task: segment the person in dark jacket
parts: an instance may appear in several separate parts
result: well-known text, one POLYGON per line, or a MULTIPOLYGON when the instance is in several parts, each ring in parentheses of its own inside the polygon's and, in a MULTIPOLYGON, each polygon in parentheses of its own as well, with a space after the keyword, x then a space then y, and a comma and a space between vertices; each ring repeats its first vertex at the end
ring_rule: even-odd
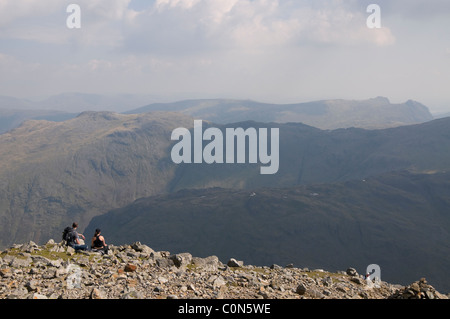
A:
POLYGON ((92 238, 91 245, 91 249, 94 251, 100 251, 104 253, 107 253, 108 251, 108 247, 105 241, 105 239, 101 234, 101 230, 97 228, 93 237, 92 238))

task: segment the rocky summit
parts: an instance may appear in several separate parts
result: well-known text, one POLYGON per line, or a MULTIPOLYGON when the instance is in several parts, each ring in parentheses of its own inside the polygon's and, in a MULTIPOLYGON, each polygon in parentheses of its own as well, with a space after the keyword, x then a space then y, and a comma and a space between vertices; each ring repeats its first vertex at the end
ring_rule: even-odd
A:
POLYGON ((107 253, 90 251, 78 251, 50 239, 46 244, 40 246, 33 242, 14 245, 0 253, 0 298, 5 299, 395 299, 448 299, 448 296, 438 292, 423 278, 407 286, 396 285, 382 281, 376 282, 368 281, 353 268, 349 267, 346 271, 330 272, 320 269, 313 270, 296 268, 291 264, 284 266, 274 265, 261 267, 249 265, 233 258, 223 263, 215 256, 203 258, 193 256, 189 253, 180 253, 172 254, 167 251, 156 251, 138 241, 130 245, 110 246, 107 253))

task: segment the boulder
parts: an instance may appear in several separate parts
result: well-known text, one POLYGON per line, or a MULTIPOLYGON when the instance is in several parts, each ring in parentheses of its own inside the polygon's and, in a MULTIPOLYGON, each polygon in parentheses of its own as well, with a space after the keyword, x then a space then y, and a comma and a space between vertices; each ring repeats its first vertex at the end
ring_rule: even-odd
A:
POLYGON ((137 268, 137 266, 133 264, 129 263, 124 267, 124 271, 127 272, 135 272, 137 268))
POLYGON ((356 270, 356 269, 350 267, 350 269, 349 267, 346 271, 346 274, 350 276, 358 276, 358 274, 356 270))
POLYGON ((242 267, 244 263, 242 262, 244 261, 239 261, 233 258, 231 258, 227 263, 228 266, 231 267, 242 267))
POLYGON ((304 295, 307 291, 307 287, 302 283, 298 285, 296 289, 296 293, 300 295, 304 295))
POLYGON ((197 257, 193 257, 191 260, 191 266, 192 264, 194 268, 200 269, 204 271, 214 272, 218 270, 222 265, 217 256, 208 256, 210 257, 203 258, 197 257))
POLYGON ((184 267, 190 264, 192 259, 192 255, 189 253, 178 253, 180 254, 171 255, 170 254, 169 259, 173 261, 174 265, 179 268, 182 267, 184 267))

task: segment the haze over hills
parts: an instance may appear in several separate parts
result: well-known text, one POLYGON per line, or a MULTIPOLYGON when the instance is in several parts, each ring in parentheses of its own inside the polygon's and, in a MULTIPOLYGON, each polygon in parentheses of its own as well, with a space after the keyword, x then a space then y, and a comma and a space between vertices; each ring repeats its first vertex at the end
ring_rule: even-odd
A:
POLYGON ((274 175, 259 175, 260 165, 242 164, 180 164, 170 188, 173 191, 189 188, 223 187, 228 188, 255 188, 263 186, 281 187, 322 182, 333 182, 359 179, 387 172, 406 169, 414 171, 441 170, 448 170, 450 165, 450 117, 420 124, 380 130, 368 130, 353 128, 327 131, 296 123, 285 124, 244 122, 217 127, 223 131, 228 127, 256 128, 265 127, 280 127, 280 160, 278 173, 274 175))
POLYGON ((24 99, 7 96, 0 96, 0 109, 27 110, 34 110, 38 109, 45 110, 53 110, 61 112, 74 113, 80 113, 84 111, 101 111, 122 112, 144 105, 150 101, 160 100, 162 98, 151 95, 123 94, 108 95, 73 92, 67 92, 39 99, 24 99))
POLYGON ((315 184, 285 188, 269 188, 244 190, 215 188, 209 189, 185 190, 167 195, 142 198, 127 206, 93 218, 86 231, 89 235, 99 226, 110 243, 117 244, 138 241, 159 249, 177 253, 188 251, 204 257, 214 254, 220 259, 239 258, 251 264, 264 265, 293 263, 298 267, 321 268, 338 270, 353 265, 362 271, 373 262, 380 265, 383 279, 403 283, 424 276, 445 291, 450 291, 450 278, 444 275, 450 266, 450 173, 414 174, 405 171, 385 174, 376 177, 339 183, 315 184))
POLYGON ((447 113, 438 113, 433 115, 435 119, 441 118, 450 117, 450 112, 445 112, 447 113))
POLYGON ((112 96, 96 94, 76 93, 63 93, 38 100, 23 99, 7 96, 0 96, 0 134, 17 127, 25 121, 30 120, 64 121, 75 117, 80 113, 86 111, 101 111, 122 112, 145 104, 152 101, 156 98, 149 95, 144 96, 140 95, 124 94, 120 94, 112 96))
POLYGON ((25 121, 30 120, 44 120, 58 122, 70 119, 76 117, 79 113, 69 113, 58 111, 50 110, 18 109, 0 109, 0 134, 1 134, 19 126, 25 121))
POLYGON ((280 123, 297 122, 323 129, 330 129, 354 127, 372 129, 385 128, 426 122, 434 119, 427 107, 415 101, 410 100, 401 104, 392 104, 384 96, 366 100, 326 100, 292 104, 271 104, 245 100, 228 100, 218 99, 181 101, 173 103, 156 103, 126 112, 127 114, 142 113, 153 111, 172 111, 181 112, 196 118, 223 124, 252 120, 259 122, 275 122, 280 123))
POLYGON ((326 100, 292 104, 273 104, 244 100, 206 99, 202 100, 185 100, 172 103, 155 103, 143 107, 135 108, 157 99, 163 100, 168 98, 146 95, 119 94, 114 96, 108 96, 97 94, 71 93, 64 93, 35 101, 5 96, 0 96, 0 134, 18 126, 25 120, 34 119, 42 119, 52 121, 60 121, 76 117, 80 113, 84 111, 100 111, 123 112, 127 114, 136 114, 154 111, 169 111, 180 112, 201 119, 223 124, 251 120, 262 122, 275 122, 279 123, 294 122, 299 122, 323 129, 330 129, 356 127, 371 129, 376 128, 384 128, 425 122, 434 119, 426 106, 411 100, 401 104, 391 104, 387 98, 381 97, 361 101, 349 100, 326 100))

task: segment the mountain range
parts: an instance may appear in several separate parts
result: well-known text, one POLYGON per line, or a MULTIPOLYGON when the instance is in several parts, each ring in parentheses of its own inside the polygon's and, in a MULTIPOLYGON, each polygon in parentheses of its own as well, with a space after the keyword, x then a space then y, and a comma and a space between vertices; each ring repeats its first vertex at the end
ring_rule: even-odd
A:
POLYGON ((109 95, 78 93, 64 93, 36 100, 24 99, 7 96, 0 96, 0 134, 17 127, 27 120, 41 120, 54 121, 58 122, 74 118, 82 112, 89 111, 98 111, 123 112, 145 104, 156 99, 156 97, 149 95, 141 95, 125 94, 109 95))
POLYGON ((192 127, 193 119, 181 114, 161 112, 129 115, 106 112, 84 112, 77 117, 63 122, 29 121, 17 128, 0 136, 0 174, 2 186, 0 190, 1 223, 0 242, 2 246, 15 242, 32 239, 38 242, 50 237, 55 238, 61 227, 75 219, 86 225, 92 217, 102 214, 111 209, 124 206, 139 198, 190 188, 204 188, 217 187, 238 189, 268 187, 282 187, 353 180, 388 172, 408 169, 417 172, 447 170, 450 164, 450 119, 446 118, 416 125, 380 130, 346 129, 327 131, 301 124, 285 124, 245 122, 227 126, 244 127, 260 127, 277 126, 280 130, 280 169, 276 175, 260 175, 258 164, 187 164, 175 165, 170 158, 170 150, 173 143, 169 138, 173 129, 179 127, 192 127))
POLYGON ((291 104, 275 104, 263 103, 247 100, 206 99, 202 100, 188 100, 171 103, 156 103, 125 112, 129 114, 142 113, 153 111, 173 111, 180 112, 196 118, 210 121, 216 123, 224 124, 251 120, 259 122, 273 122, 280 123, 297 122, 323 129, 331 129, 355 127, 370 129, 375 129, 422 123, 434 119, 427 107, 418 102, 411 100, 398 104, 392 104, 386 97, 377 97, 366 100, 325 100, 291 104))
MULTIPOLYGON (((206 251, 215 245, 214 254, 227 254, 234 248, 234 255, 254 263, 275 262, 271 256, 282 262, 294 262, 306 267, 322 267, 340 269, 351 264, 379 263, 388 276, 401 270, 401 262, 408 266, 404 271, 405 281, 418 274, 436 276, 448 266, 448 194, 447 172, 450 167, 450 117, 429 121, 426 109, 416 102, 409 101, 403 105, 403 120, 384 121, 383 128, 372 129, 352 127, 359 120, 347 117, 349 127, 338 120, 345 118, 343 102, 335 101, 343 113, 330 115, 331 101, 314 102, 309 107, 310 119, 322 114, 329 128, 321 128, 297 122, 294 114, 282 121, 280 112, 270 112, 274 105, 230 103, 214 99, 213 108, 197 103, 199 113, 163 107, 164 111, 118 113, 88 111, 55 120, 28 120, 0 135, 0 248, 31 240, 42 244, 50 238, 60 238, 63 228, 77 220, 87 237, 97 225, 104 225, 106 237, 119 242, 131 233, 141 241, 150 241, 149 246, 163 250, 162 244, 174 251, 191 245, 185 249, 201 256, 200 243, 206 251), (204 120, 205 128, 280 128, 280 169, 275 175, 260 175, 260 164, 174 164, 170 156, 172 130, 180 127, 192 129, 194 122, 200 115, 204 120), (247 115, 233 109, 238 106, 250 108, 247 115), (248 114, 256 114, 260 119, 247 120, 248 114), (152 224, 153 237, 148 237, 148 224, 152 224), (110 223, 100 217, 110 215, 110 223), (416 124, 407 125, 407 117, 416 124), (414 264, 413 255, 421 261, 414 264), (335 124, 344 128, 331 129, 335 124)), ((373 119, 378 118, 375 105, 392 105, 382 97, 367 102, 372 105, 373 119)), ((308 113, 306 105, 291 108, 299 114, 308 113)), ((349 108, 362 103, 348 103, 349 108)))
POLYGON ((229 100, 225 99, 183 100, 171 103, 155 103, 137 108, 149 101, 155 100, 156 96, 147 96, 124 94, 113 96, 106 96, 97 94, 65 93, 34 101, 4 96, 0 96, 0 134, 19 126, 25 120, 37 120, 62 121, 76 117, 80 113, 86 111, 99 111, 122 112, 126 114, 137 114, 155 111, 171 111, 183 113, 192 117, 222 124, 251 120, 262 122, 275 122, 279 123, 298 122, 324 129, 330 129, 356 127, 369 129, 382 128, 421 123, 432 120, 433 116, 426 106, 411 100, 398 104, 392 104, 385 96, 366 100, 326 100, 292 104, 274 104, 264 103, 247 100, 229 100))
POLYGON ((43 98, 33 99, 29 99, 6 96, 0 96, 0 109, 21 110, 51 110, 68 113, 79 113, 85 111, 103 111, 122 112, 139 107, 150 101, 154 101, 161 98, 151 95, 123 94, 107 95, 83 93, 75 92, 67 92, 43 98))

